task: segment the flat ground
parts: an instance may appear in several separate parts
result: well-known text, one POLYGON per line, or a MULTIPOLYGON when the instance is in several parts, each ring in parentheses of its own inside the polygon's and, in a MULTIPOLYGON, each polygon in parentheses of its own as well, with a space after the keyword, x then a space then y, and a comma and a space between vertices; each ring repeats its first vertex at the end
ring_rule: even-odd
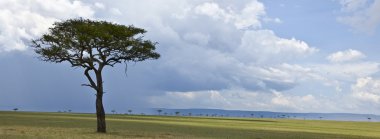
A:
POLYGON ((134 138, 231 138, 274 139, 367 139, 371 139, 380 138, 380 123, 376 122, 340 122, 336 121, 310 120, 272 119, 238 118, 218 118, 196 117, 158 116, 118 115, 107 115, 107 119, 108 133, 105 134, 95 133, 96 125, 95 114, 50 113, 30 112, 0 112, 0 139, 74 139, 103 139, 134 138))

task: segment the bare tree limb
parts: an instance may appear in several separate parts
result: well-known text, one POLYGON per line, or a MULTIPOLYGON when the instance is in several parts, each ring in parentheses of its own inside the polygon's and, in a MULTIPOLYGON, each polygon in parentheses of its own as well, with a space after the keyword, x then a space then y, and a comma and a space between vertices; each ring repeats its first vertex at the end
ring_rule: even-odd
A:
POLYGON ((87 78, 88 79, 90 83, 90 87, 95 88, 93 89, 98 90, 98 87, 91 77, 89 73, 89 72, 91 69, 90 68, 86 68, 85 72, 84 73, 87 78))

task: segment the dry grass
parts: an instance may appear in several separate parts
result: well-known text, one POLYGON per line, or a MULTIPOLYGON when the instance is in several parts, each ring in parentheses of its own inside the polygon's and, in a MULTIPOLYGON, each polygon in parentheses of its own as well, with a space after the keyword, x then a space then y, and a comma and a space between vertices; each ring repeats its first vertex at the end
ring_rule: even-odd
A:
POLYGON ((76 139, 80 138, 87 139, 106 139, 110 138, 114 139, 129 138, 202 138, 245 138, 264 139, 268 138, 273 139, 293 139, 297 138, 318 139, 371 139, 380 138, 380 123, 370 122, 348 122, 326 121, 317 121, 265 119, 239 118, 217 118, 195 117, 177 117, 122 115, 107 115, 108 129, 108 134, 95 133, 96 122, 95 115, 91 114, 46 113, 20 112, 0 112, 0 139, 76 139))

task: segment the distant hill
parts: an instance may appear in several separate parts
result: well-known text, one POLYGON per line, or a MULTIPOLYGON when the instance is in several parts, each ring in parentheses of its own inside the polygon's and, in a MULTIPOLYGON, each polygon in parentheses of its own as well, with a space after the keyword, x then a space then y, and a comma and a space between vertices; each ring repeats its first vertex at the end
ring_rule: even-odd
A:
POLYGON ((349 121, 376 121, 376 122, 380 121, 380 115, 364 114, 341 113, 293 113, 281 112, 259 111, 249 111, 233 110, 211 109, 175 109, 155 108, 143 111, 145 114, 152 115, 158 115, 157 109, 162 110, 161 115, 175 116, 178 111, 180 116, 198 116, 221 117, 235 117, 258 118, 285 118, 292 119, 313 120, 326 120, 349 121))

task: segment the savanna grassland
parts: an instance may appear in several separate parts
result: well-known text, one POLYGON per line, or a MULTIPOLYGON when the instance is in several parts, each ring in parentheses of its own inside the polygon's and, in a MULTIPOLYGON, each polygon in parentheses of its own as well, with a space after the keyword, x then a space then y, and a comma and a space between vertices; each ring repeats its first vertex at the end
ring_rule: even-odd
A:
POLYGON ((96 119, 95 114, 56 113, 29 112, 0 112, 0 139, 83 139, 110 139, 133 138, 195 138, 234 138, 271 139, 364 139, 380 139, 380 123, 376 122, 344 122, 334 121, 312 120, 277 119, 235 118, 188 117, 172 116, 153 116, 131 115, 107 115, 107 126, 108 133, 104 134, 95 132, 96 128, 96 119))

